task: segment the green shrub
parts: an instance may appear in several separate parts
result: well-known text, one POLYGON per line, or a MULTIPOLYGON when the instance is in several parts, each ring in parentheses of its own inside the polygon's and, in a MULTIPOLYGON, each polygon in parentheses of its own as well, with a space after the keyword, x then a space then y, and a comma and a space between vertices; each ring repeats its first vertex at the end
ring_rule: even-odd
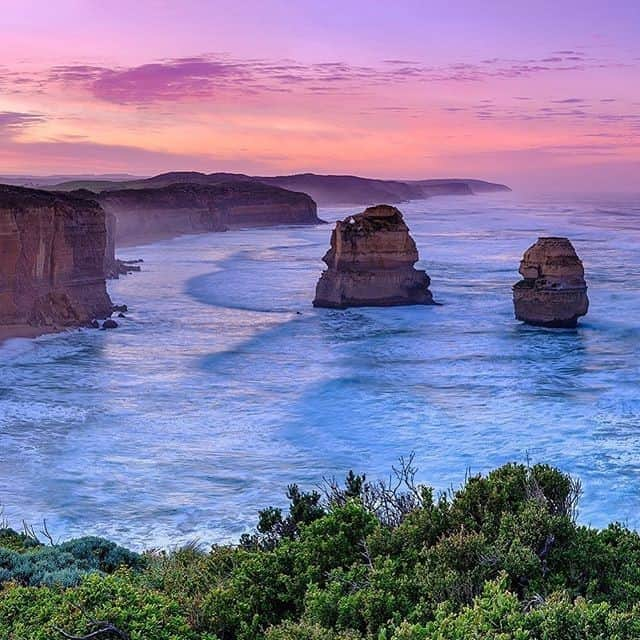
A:
POLYGON ((67 587, 77 585, 84 575, 95 572, 110 573, 122 566, 137 568, 142 567, 142 557, 107 540, 93 537, 85 537, 54 546, 46 546, 39 544, 30 544, 26 541, 22 541, 21 549, 17 551, 10 548, 0 548, 0 584, 11 581, 26 586, 52 585, 56 584, 67 587))
POLYGON ((151 553, 142 557, 105 540, 86 537, 49 548, 15 532, 0 531, 0 586, 0 640, 48 640, 56 638, 55 627, 80 635, 91 630, 89 617, 107 620, 130 634, 131 638, 205 640, 571 640, 593 639, 629 640, 640 637, 640 535, 617 524, 602 530, 577 525, 574 514, 580 486, 568 476, 546 465, 506 465, 484 476, 471 476, 459 490, 438 496, 430 488, 415 485, 411 458, 400 466, 392 483, 373 482, 351 472, 342 486, 332 482, 321 492, 304 492, 294 485, 288 487, 289 511, 271 507, 260 512, 257 528, 236 546, 217 546, 205 552, 193 544, 170 552, 151 553))
POLYGON ((92 631, 91 620, 108 621, 130 636, 131 640, 189 640, 198 638, 189 627, 177 604, 162 594, 139 586, 134 575, 127 570, 109 576, 91 575, 85 577, 76 589, 64 589, 57 587, 32 587, 10 586, 0 593, 0 640, 51 640, 61 636, 59 629, 73 635, 85 635, 92 631))
POLYGON ((10 528, 0 528, 0 549, 2 548, 20 552, 37 547, 42 545, 38 541, 24 533, 19 533, 10 528))

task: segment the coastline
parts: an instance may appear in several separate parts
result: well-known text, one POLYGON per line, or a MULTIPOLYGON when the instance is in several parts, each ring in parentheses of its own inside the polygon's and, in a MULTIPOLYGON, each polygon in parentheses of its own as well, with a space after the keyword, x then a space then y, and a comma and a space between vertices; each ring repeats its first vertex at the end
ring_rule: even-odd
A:
POLYGON ((0 347, 5 345, 8 340, 19 338, 36 338, 43 335, 63 332, 66 329, 59 327, 41 327, 24 324, 16 324, 14 325, 4 325, 0 326, 0 347))
MULTIPOLYGON (((604 527, 612 517, 638 525, 636 489, 616 451, 628 435, 635 412, 633 347, 637 297, 623 294, 639 245, 608 216, 602 217, 598 200, 585 213, 572 201, 512 200, 501 195, 495 199, 442 199, 436 208, 419 201, 406 207, 407 219, 434 277, 433 289, 447 306, 315 313, 307 307, 320 271, 318 256, 328 247, 330 230, 325 226, 295 231, 259 230, 185 236, 155 245, 119 250, 120 258, 144 258, 143 272, 108 283, 112 297, 129 305, 133 321, 112 333, 85 331, 9 341, 0 356, 3 367, 16 353, 28 352, 6 371, 4 391, 3 462, 7 469, 8 514, 15 522, 47 520, 51 529, 69 536, 89 532, 134 544, 162 545, 192 538, 226 540, 243 532, 262 502, 273 503, 277 484, 287 484, 281 467, 271 462, 274 443, 290 457, 293 478, 311 486, 315 475, 333 475, 365 455, 389 467, 391 451, 415 447, 429 473, 445 475, 444 488, 455 479, 449 468, 491 469, 508 457, 519 461, 522 448, 534 449, 539 459, 551 459, 557 449, 567 449, 562 465, 583 477, 588 490, 581 509, 585 521, 604 527), (600 278, 590 288, 598 301, 581 331, 556 333, 519 327, 512 315, 511 287, 518 277, 517 266, 532 234, 553 232, 572 236, 581 228, 580 254, 600 278), (602 451, 619 488, 615 497, 598 487, 602 451), (159 474, 139 454, 150 441, 171 477, 159 474), (274 308, 308 310, 294 321, 259 311, 274 308), (109 518, 115 508, 130 519, 126 535, 109 518), (383 421, 391 431, 385 441, 369 437, 383 421), (155 509, 171 492, 179 492, 165 514, 155 509), (146 417, 134 429, 128 429, 132 408, 146 417), (553 427, 531 429, 541 416, 553 416, 553 427), (247 507, 237 512, 229 500, 236 490, 247 507), (600 412, 605 412, 611 440, 603 442, 600 412), (353 415, 359 415, 363 425, 343 433, 353 415), (251 442, 251 455, 244 461, 237 450, 251 442), (46 442, 65 442, 64 448, 45 449, 46 442), (38 467, 39 486, 34 486, 31 470, 38 467), (605 372, 598 354, 609 353, 605 372), (271 404, 276 388, 284 401, 271 404), (469 386, 473 393, 449 393, 469 386), (580 459, 570 455, 580 443, 580 459), (118 457, 110 455, 117 438, 118 457), (488 410, 501 417, 497 426, 488 410), (615 320, 606 310, 616 307, 615 320)), ((320 209, 320 216, 330 220, 340 212, 320 209)), ((619 206, 620 219, 629 219, 630 207, 619 206)))

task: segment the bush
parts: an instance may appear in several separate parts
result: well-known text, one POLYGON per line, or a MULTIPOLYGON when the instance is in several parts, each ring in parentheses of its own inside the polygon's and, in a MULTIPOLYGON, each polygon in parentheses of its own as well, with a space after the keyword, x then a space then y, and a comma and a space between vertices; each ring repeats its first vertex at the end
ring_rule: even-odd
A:
POLYGON ((546 465, 506 465, 484 476, 471 476, 458 491, 440 495, 415 483, 412 458, 402 463, 389 483, 369 482, 364 475, 349 474, 343 486, 331 480, 320 492, 304 492, 294 485, 288 487, 289 510, 270 507, 260 513, 257 529, 237 546, 217 546, 205 551, 194 545, 141 557, 103 539, 85 538, 47 548, 13 532, 4 534, 0 557, 0 640, 55 638, 55 626, 79 635, 92 629, 88 616, 107 620, 135 638, 182 638, 198 640, 565 640, 593 638, 625 640, 640 637, 640 535, 616 524, 599 531, 575 523, 575 509, 580 487, 570 477, 546 465))
POLYGON ((197 637, 189 627, 177 604, 160 593, 139 587, 134 575, 128 571, 122 571, 110 576, 91 575, 85 577, 76 589, 62 589, 58 587, 33 587, 9 586, 0 595, 0 640, 50 640, 62 636, 60 630, 73 635, 81 636, 93 632, 92 620, 108 621, 130 636, 131 640, 189 640, 197 637))
POLYGON ((74 540, 55 546, 47 546, 13 536, 9 538, 12 543, 10 548, 0 548, 0 584, 11 581, 24 586, 59 585, 68 587, 77 585, 83 576, 95 572, 111 573, 121 566, 140 568, 142 564, 142 557, 103 538, 87 537, 74 540), (20 540, 20 545, 15 544, 16 539, 20 540))
POLYGON ((557 593, 534 608, 527 610, 517 596, 507 590, 508 579, 504 576, 486 584, 482 595, 476 598, 471 606, 467 606, 458 612, 451 612, 446 602, 439 607, 434 620, 426 625, 402 623, 392 636, 392 640, 553 640, 634 640, 640 637, 640 611, 634 609, 631 613, 616 612, 607 603, 590 603, 583 599, 571 601, 565 593, 557 593))
POLYGON ((22 552, 42 545, 39 542, 25 533, 19 533, 12 529, 8 528, 0 528, 0 549, 4 548, 18 552, 22 552))

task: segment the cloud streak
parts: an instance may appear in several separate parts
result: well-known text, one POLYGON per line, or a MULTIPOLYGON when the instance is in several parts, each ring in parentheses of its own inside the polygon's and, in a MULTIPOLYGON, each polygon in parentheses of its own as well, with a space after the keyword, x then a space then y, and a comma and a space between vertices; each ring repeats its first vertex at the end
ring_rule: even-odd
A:
POLYGON ((0 111, 0 132, 3 132, 7 135, 13 136, 23 129, 27 128, 39 123, 44 122, 45 118, 39 114, 8 111, 0 111))
POLYGON ((297 91, 336 93, 347 90, 365 92, 373 86, 415 83, 476 83, 494 79, 528 78, 540 74, 578 72, 593 68, 616 67, 616 63, 588 58, 581 54, 565 56, 559 55, 537 59, 514 60, 497 58, 484 60, 479 63, 459 62, 441 66, 430 66, 409 61, 391 59, 384 61, 378 66, 360 66, 338 61, 305 64, 292 60, 244 60, 208 55, 186 58, 168 59, 130 67, 112 67, 97 65, 64 65, 51 68, 41 78, 13 77, 13 84, 36 82, 83 89, 100 101, 117 104, 147 105, 155 103, 210 99, 229 94, 255 95, 266 92, 289 93, 297 91))

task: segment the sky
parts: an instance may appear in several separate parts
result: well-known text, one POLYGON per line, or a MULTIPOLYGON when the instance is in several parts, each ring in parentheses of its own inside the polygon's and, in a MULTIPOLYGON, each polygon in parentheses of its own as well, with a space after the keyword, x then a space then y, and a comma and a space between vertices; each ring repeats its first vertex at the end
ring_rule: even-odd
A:
POLYGON ((135 0, 3 0, 0 22, 0 174, 130 173, 144 176, 170 170, 234 171, 260 175, 300 172, 341 173, 390 178, 470 177, 501 181, 515 187, 558 190, 640 191, 640 6, 639 0, 483 0, 375 2, 371 0, 135 0))

